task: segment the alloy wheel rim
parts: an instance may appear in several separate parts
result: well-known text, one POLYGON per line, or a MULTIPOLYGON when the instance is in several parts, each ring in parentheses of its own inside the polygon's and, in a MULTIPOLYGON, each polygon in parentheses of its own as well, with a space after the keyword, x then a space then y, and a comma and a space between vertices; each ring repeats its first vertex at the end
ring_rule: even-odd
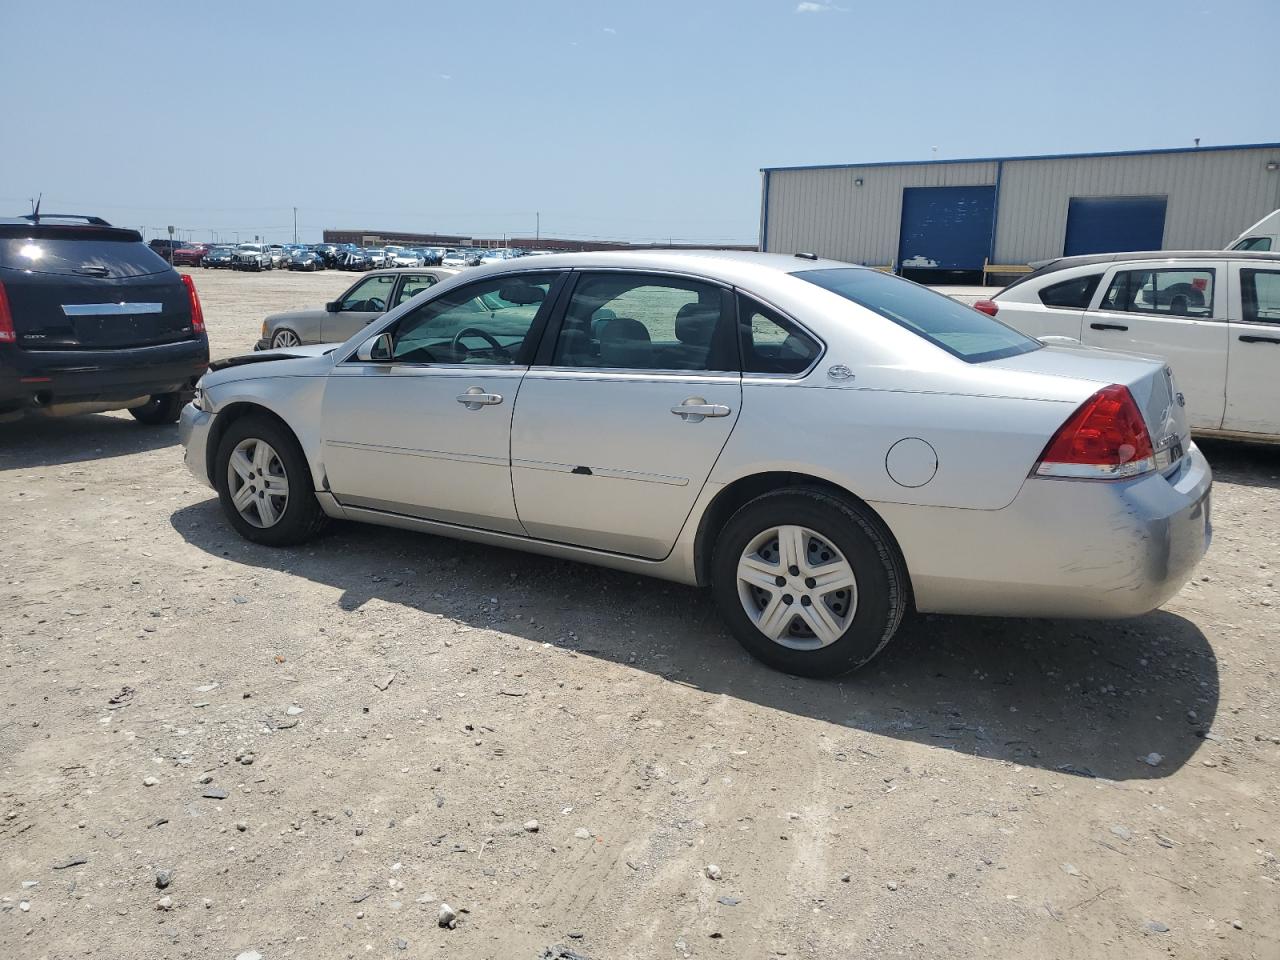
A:
POLYGON ((289 347, 296 346, 300 343, 300 339, 291 331, 287 330, 283 330, 276 333, 273 339, 273 346, 278 347, 289 347))
POLYGON ((857 580, 851 565, 829 539, 810 529, 792 524, 768 528, 752 539, 741 554, 737 570, 737 590, 745 612, 759 631, 774 642, 794 650, 818 650, 837 641, 847 630, 856 612, 858 597, 857 580))
POLYGON ((233 450, 228 463, 227 472, 228 487, 233 505, 244 520, 253 526, 264 529, 274 526, 280 521, 287 507, 289 494, 289 485, 285 468, 277 452, 267 442, 254 438, 246 438, 238 443, 233 450))

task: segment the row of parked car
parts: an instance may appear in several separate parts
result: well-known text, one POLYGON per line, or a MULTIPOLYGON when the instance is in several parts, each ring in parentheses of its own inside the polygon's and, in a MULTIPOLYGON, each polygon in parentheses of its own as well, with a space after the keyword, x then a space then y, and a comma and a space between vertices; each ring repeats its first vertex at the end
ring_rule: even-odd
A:
POLYGON ((380 247, 360 247, 354 244, 267 244, 252 242, 229 245, 155 239, 150 244, 152 249, 175 266, 192 266, 257 271, 288 269, 308 272, 327 269, 335 269, 362 272, 376 269, 439 266, 459 268, 503 261, 526 255, 527 251, 518 248, 422 247, 387 245, 380 247))

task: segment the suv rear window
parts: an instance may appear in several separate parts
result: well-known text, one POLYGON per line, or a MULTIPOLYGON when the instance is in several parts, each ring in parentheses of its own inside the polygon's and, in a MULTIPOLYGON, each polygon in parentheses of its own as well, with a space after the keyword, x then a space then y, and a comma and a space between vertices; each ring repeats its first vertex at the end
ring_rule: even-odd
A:
POLYGON ((837 268, 795 272, 794 276, 819 286, 872 311, 913 332, 956 357, 967 362, 976 363, 1014 356, 1040 349, 1041 343, 976 310, 946 296, 905 280, 866 268, 837 268))
POLYGON ((78 237, 47 235, 47 230, 45 236, 25 237, 0 236, 0 267, 46 274, 66 274, 120 278, 160 273, 171 269, 166 260, 136 239, 117 239, 104 231, 97 235, 88 230, 78 237))
POLYGON ((1087 307, 1103 275, 1099 273, 1066 280, 1046 287, 1039 291, 1039 298, 1044 305, 1054 307, 1083 309, 1087 307))

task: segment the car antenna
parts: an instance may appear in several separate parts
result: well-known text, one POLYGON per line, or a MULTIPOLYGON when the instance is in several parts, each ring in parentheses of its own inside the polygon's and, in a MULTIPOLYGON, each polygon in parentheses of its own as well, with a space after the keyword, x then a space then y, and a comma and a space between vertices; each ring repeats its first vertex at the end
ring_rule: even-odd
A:
POLYGON ((34 201, 30 201, 32 204, 32 222, 38 224, 40 207, 42 199, 42 191, 34 201))

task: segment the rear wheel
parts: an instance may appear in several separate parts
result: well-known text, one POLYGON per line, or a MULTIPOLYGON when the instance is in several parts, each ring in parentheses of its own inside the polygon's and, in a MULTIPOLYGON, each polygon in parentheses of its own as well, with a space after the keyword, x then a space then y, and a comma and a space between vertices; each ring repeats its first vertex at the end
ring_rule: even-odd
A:
POLYGON ((164 394, 152 396, 144 406, 130 408, 129 412, 138 422, 149 425, 162 425, 178 422, 184 402, 184 395, 179 393, 164 394))
POLYGON ((247 416, 233 423, 221 439, 215 459, 215 479, 221 503, 230 522, 240 535, 254 542, 275 546, 296 544, 315 536, 328 521, 314 494, 309 467, 298 441, 281 423, 264 416, 247 416))
POLYGON ((867 510, 820 489, 800 488, 767 493, 744 505, 728 520, 717 541, 713 558, 713 593, 730 628, 743 647, 768 665, 793 675, 831 678, 855 670, 871 660, 893 637, 908 605, 906 569, 888 533, 867 510))

